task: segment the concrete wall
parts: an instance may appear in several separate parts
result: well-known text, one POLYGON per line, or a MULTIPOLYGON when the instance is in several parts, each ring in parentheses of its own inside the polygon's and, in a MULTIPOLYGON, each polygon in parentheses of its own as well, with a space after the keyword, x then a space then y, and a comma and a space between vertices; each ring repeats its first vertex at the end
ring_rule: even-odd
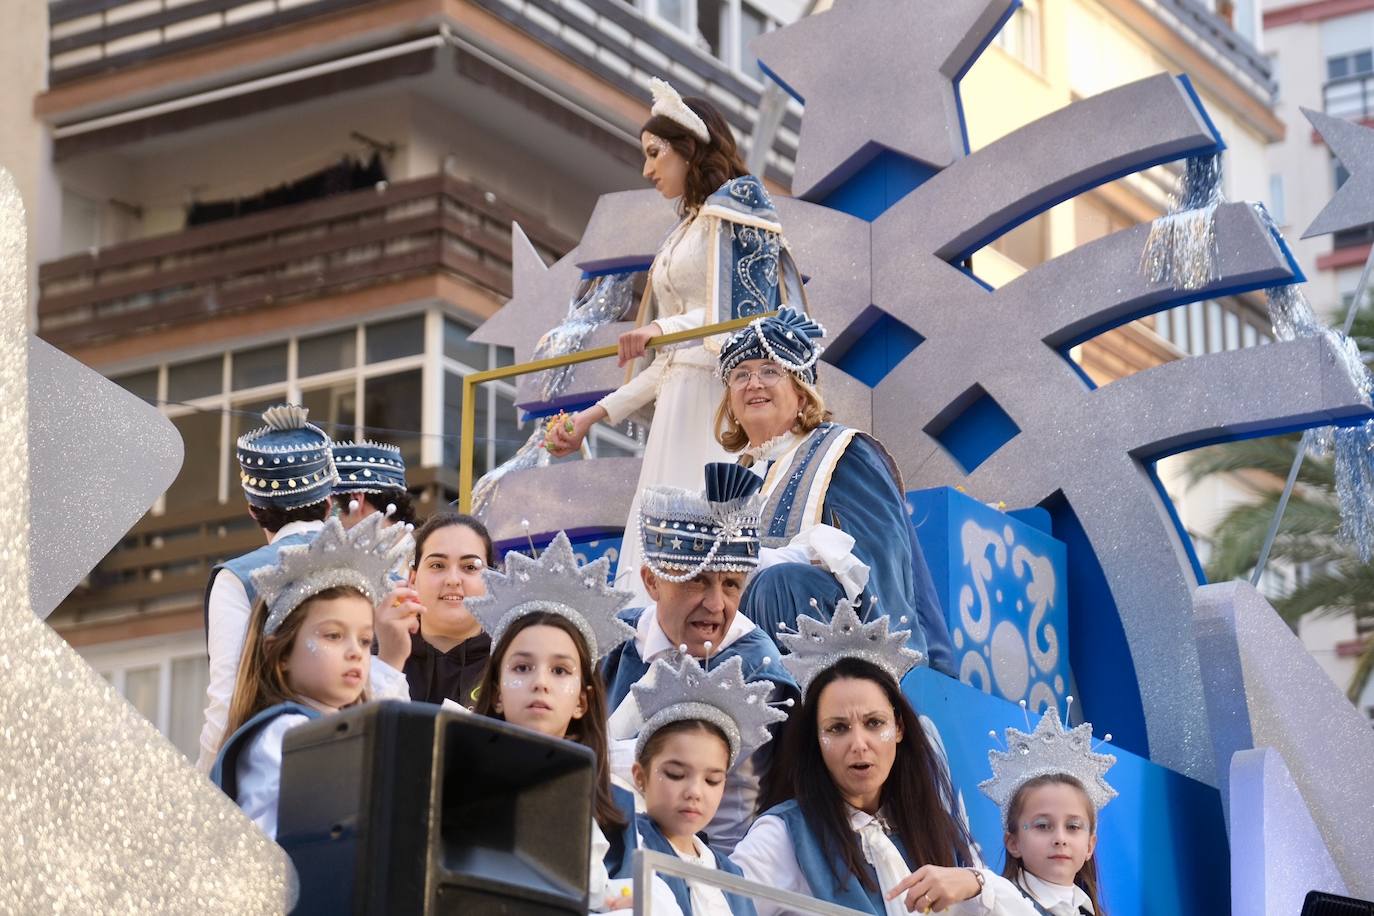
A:
POLYGON ((56 203, 48 165, 48 147, 43 129, 33 114, 33 100, 46 84, 47 6, 44 0, 5 0, 0 6, 0 114, 0 165, 14 176, 27 208, 30 244, 30 268, 32 272, 51 230, 50 214, 56 203))

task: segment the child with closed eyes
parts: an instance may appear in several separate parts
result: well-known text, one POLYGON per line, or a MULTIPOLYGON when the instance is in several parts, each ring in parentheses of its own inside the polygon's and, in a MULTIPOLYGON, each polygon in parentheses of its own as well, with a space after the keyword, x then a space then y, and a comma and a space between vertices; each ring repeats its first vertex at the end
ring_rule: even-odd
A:
POLYGON ((611 895, 609 878, 625 875, 634 845, 634 798, 628 790, 612 785, 608 754, 605 690, 596 664, 605 654, 634 635, 634 630, 615 616, 633 595, 608 587, 609 559, 603 558, 585 566, 578 564, 567 536, 560 532, 537 560, 513 552, 506 556, 506 573, 484 570, 485 595, 468 599, 467 608, 493 640, 492 654, 477 688, 474 712, 507 721, 552 737, 574 741, 591 749, 596 757, 588 896, 594 911, 628 908, 631 897, 611 895))
POLYGON ((281 548, 276 565, 255 570, 251 576, 259 597, 251 617, 230 706, 226 739, 220 748, 210 776, 270 838, 276 836, 283 737, 291 728, 367 700, 374 622, 374 606, 389 589, 388 572, 410 554, 413 544, 406 526, 384 526, 384 515, 376 512, 347 532, 337 519, 330 519, 313 542, 281 548))

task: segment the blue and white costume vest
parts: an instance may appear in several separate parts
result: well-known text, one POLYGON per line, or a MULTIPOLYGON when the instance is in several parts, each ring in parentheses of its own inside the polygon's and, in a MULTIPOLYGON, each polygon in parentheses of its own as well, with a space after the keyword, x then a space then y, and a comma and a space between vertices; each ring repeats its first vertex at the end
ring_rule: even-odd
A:
POLYGON ((636 828, 636 814, 634 793, 617 785, 611 785, 611 792, 613 800, 620 813, 626 819, 626 825, 618 834, 606 836, 609 848, 603 860, 609 879, 626 879, 632 877, 632 866, 633 854, 638 845, 638 832, 636 828))
MULTIPOLYGON (((891 619, 890 630, 910 630, 909 647, 922 653, 933 668, 954 675, 953 650, 946 621, 928 567, 908 513, 901 473, 884 447, 871 435, 828 421, 815 429, 792 451, 756 470, 765 474, 765 506, 760 519, 760 539, 764 547, 781 547, 801 532, 821 523, 837 528, 854 537, 853 554, 871 570, 860 614, 884 613, 891 619), (878 598, 870 611, 870 597, 878 598)), ((799 613, 813 614, 809 601, 814 598, 827 614, 846 593, 838 581, 824 569, 790 562, 756 572, 741 600, 740 610, 771 635, 783 624, 792 629, 799 613)))
POLYGON ((221 747, 210 773, 210 778, 231 800, 238 801, 237 771, 240 757, 249 747, 261 729, 280 716, 288 714, 299 714, 313 720, 323 716, 320 711, 299 703, 287 702, 275 705, 261 711, 238 728, 221 747))
POLYGON ((221 563, 212 569, 207 583, 204 600, 204 614, 207 637, 209 632, 209 601, 216 577, 221 570, 226 570, 240 580, 246 593, 250 610, 257 600, 257 591, 252 582, 252 572, 260 567, 276 565, 280 551, 283 547, 310 543, 318 533, 313 531, 294 534, 279 538, 248 553, 221 563))
POLYGON ((715 254, 710 261, 716 268, 710 284, 706 323, 710 324, 771 311, 785 303, 805 312, 805 299, 800 273, 783 239, 781 222, 775 207, 761 181, 750 175, 729 180, 708 198, 698 214, 702 217, 714 218, 712 244, 715 254))
MULTIPOLYGON (((760 629, 753 629, 718 653, 712 655, 709 663, 713 666, 737 655, 743 660, 743 673, 746 681, 765 679, 774 682, 781 690, 784 696, 800 699, 796 681, 779 662, 781 653, 772 638, 760 629)), ((635 639, 630 639, 610 652, 603 661, 601 671, 606 685, 608 709, 615 711, 629 694, 632 686, 645 676, 651 666, 641 657, 635 639)), ((617 616, 632 626, 636 625, 646 608, 630 608, 617 616)))
MULTIPOLYGON (((676 857, 676 851, 651 818, 642 813, 637 816, 637 825, 644 848, 676 857)), ((693 912, 688 884, 684 879, 665 875, 659 875, 671 891, 678 904, 683 916, 692 916, 693 912)), ((725 897, 731 911, 736 916, 758 916, 754 903, 749 898, 726 892, 725 897)), ((733 875, 744 876, 741 870, 731 859, 712 849, 717 868, 733 875)))
MULTIPOLYGON (((885 916, 886 911, 883 894, 886 889, 880 888, 876 870, 866 862, 865 866, 874 890, 866 890, 858 877, 848 872, 843 864, 827 853, 820 839, 810 825, 796 800, 789 800, 766 811, 763 816, 776 816, 784 822, 792 842, 799 868, 805 876, 813 897, 877 916, 885 916)), ((899 835, 893 834, 889 837, 909 867, 913 863, 899 835)))

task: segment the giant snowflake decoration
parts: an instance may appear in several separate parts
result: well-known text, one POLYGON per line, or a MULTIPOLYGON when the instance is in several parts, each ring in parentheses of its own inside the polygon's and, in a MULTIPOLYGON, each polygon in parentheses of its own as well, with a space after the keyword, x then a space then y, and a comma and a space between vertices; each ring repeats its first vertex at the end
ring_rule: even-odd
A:
MULTIPOLYGON (((1125 229, 1048 261, 994 291, 959 266, 969 255, 1035 214, 1108 181, 1169 161, 1217 152, 1221 143, 1187 81, 1160 74, 1069 105, 974 153, 951 157, 926 153, 946 145, 860 135, 854 127, 910 117, 945 139, 962 116, 957 105, 917 111, 920 95, 903 94, 890 80, 955 85, 1001 24, 988 10, 1011 11, 1011 3, 963 0, 929 21, 886 0, 837 0, 832 10, 758 39, 754 48, 768 72, 790 87, 811 87, 798 163, 824 162, 830 174, 809 173, 804 188, 833 202, 865 181, 882 183, 882 157, 898 155, 927 178, 894 203, 883 199, 864 220, 812 200, 777 201, 788 238, 807 277, 812 312, 833 334, 821 383, 840 420, 870 430, 892 450, 911 488, 961 484, 978 499, 1048 507, 1070 543, 1080 625, 1074 668, 1094 719, 1112 722, 1120 743, 1187 775, 1215 784, 1215 768, 1191 623, 1195 563, 1152 466, 1161 457, 1219 441, 1353 420, 1371 409, 1342 370, 1331 343, 1314 338, 1189 358, 1150 369, 1097 390, 1067 356, 1068 348, 1136 318, 1193 301, 1294 282, 1297 274, 1285 246, 1249 204, 1226 204, 1216 210, 1217 278, 1200 289, 1184 289, 1148 280, 1139 269, 1148 226, 1125 229), (940 71, 937 78, 877 56, 850 53, 880 36, 897 46, 926 48, 919 61, 940 71), (854 146, 846 159, 832 148, 836 131, 854 146), (869 344, 880 331, 889 353, 874 354, 869 344), (813 118, 845 111, 843 126, 813 118), (868 83, 845 75, 868 67, 868 83), (823 144, 822 154, 810 158, 807 143, 823 144)), ((616 209, 637 211, 633 235, 601 218, 578 247, 578 265, 590 271, 648 261, 671 216, 652 192, 617 196, 616 209)), ((580 495, 592 514, 625 484, 609 473, 580 495)), ((502 495, 514 505, 531 503, 518 488, 502 495)))

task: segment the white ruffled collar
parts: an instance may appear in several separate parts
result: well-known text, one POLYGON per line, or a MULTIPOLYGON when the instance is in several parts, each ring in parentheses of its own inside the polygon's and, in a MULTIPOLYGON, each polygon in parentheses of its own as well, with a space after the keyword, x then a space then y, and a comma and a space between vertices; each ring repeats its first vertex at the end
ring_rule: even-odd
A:
POLYGON ((774 461, 792 451, 807 435, 793 430, 789 430, 772 438, 757 446, 749 446, 744 449, 743 454, 752 458, 755 464, 774 461))
POLYGON ((1033 893, 1037 900, 1044 906, 1051 907, 1059 903, 1069 904, 1074 910, 1082 907, 1091 909, 1091 903, 1085 892, 1075 884, 1066 886, 1053 883, 1044 880, 1022 868, 1021 877, 1024 886, 1033 893))

